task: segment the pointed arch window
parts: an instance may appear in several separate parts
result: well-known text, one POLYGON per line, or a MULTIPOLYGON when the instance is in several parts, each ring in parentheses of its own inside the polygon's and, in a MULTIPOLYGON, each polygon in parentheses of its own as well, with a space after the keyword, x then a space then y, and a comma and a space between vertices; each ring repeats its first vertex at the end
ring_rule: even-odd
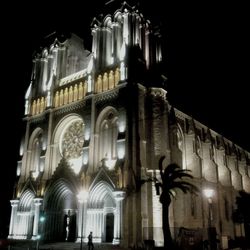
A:
POLYGON ((118 122, 118 117, 115 110, 114 109, 110 109, 100 114, 100 123, 98 124, 99 136, 99 157, 98 161, 100 161, 105 158, 105 159, 112 160, 116 160, 117 156, 117 145, 118 127, 117 120, 118 122))
POLYGON ((179 150, 182 151, 183 151, 183 137, 181 132, 178 128, 176 135, 177 139, 177 145, 179 150))
POLYGON ((33 172, 39 172, 40 168, 40 158, 42 151, 42 134, 39 134, 33 141, 31 151, 31 166, 30 170, 33 172))

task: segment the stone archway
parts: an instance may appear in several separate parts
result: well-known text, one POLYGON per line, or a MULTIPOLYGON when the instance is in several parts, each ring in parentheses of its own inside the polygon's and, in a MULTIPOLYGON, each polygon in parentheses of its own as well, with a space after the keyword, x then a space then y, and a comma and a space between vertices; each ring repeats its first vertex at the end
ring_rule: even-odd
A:
POLYGON ((31 239, 33 232, 34 209, 34 205, 33 200, 34 202, 35 195, 33 191, 29 189, 27 189, 21 196, 19 205, 17 213, 17 217, 15 221, 14 230, 14 237, 12 238, 19 239, 31 239))
POLYGON ((44 230, 43 233, 43 239, 50 241, 70 241, 74 242, 76 239, 76 213, 77 209, 76 200, 75 194, 70 187, 69 183, 62 179, 60 179, 52 185, 49 189, 46 195, 45 200, 45 217, 46 217, 44 230))
POLYGON ((116 210, 116 203, 115 198, 113 193, 114 189, 110 184, 105 181, 101 181, 96 184, 93 187, 90 191, 89 196, 87 208, 87 216, 86 235, 91 231, 93 232, 93 237, 95 242, 106 242, 108 237, 108 241, 114 241, 110 239, 112 234, 114 236, 114 223, 110 223, 112 215, 115 218, 116 210), (107 227, 109 228, 107 233, 107 227), (106 224, 108 220, 108 225, 106 224))
POLYGON ((121 239, 122 217, 122 202, 125 197, 125 192, 116 188, 113 182, 104 168, 101 168, 91 185, 89 189, 88 195, 88 199, 86 201, 85 219, 83 219, 84 235, 85 241, 87 240, 87 236, 92 230, 93 234, 93 242, 111 242, 111 240, 113 244, 119 244, 121 239))

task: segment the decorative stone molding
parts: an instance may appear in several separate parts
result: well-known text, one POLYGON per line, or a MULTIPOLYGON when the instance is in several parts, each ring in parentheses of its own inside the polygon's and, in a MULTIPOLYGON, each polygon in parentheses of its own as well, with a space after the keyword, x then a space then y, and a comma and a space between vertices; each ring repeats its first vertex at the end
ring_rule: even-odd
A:
POLYGON ((86 104, 86 97, 85 99, 78 102, 73 103, 65 105, 65 106, 60 107, 56 109, 55 108, 55 113, 53 113, 57 116, 65 113, 71 112, 78 109, 83 108, 86 104))
POLYGON ((161 88, 150 88, 150 90, 149 94, 155 97, 160 97, 165 100, 166 100, 166 97, 167 91, 161 88))
POLYGON ((38 123, 43 122, 46 118, 46 114, 47 114, 51 111, 49 110, 45 110, 43 113, 36 115, 24 118, 24 119, 32 122, 33 123, 38 123))
POLYGON ((116 201, 120 201, 124 199, 126 194, 124 191, 121 191, 117 190, 113 192, 114 197, 116 201))
POLYGON ((20 202, 19 199, 14 199, 16 200, 10 200, 11 206, 14 207, 18 206, 19 202, 20 202))
POLYGON ((116 89, 109 90, 105 92, 96 94, 95 99, 96 103, 103 101, 104 101, 118 97, 119 92, 119 88, 114 88, 116 89))
MULTIPOLYGON (((78 80, 82 78, 86 77, 87 73, 87 69, 84 69, 80 71, 65 77, 61 79, 60 78, 59 85, 60 86, 62 86, 74 81, 78 80)), ((85 80, 87 79, 82 79, 85 80)))

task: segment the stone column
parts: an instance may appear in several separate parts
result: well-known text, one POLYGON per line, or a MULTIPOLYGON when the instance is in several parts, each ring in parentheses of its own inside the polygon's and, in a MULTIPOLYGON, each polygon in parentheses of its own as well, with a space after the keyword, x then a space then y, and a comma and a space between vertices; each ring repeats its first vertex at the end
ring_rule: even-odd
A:
POLYGON ((42 202, 42 198, 36 198, 34 199, 35 211, 34 217, 33 228, 33 234, 32 239, 36 239, 39 233, 38 230, 39 232, 38 228, 39 230, 39 224, 40 210, 42 202))
POLYGON ((10 221, 9 234, 8 238, 11 239, 15 238, 14 237, 14 233, 15 229, 14 229, 17 219, 17 212, 19 201, 20 200, 12 200, 10 201, 12 209, 11 210, 11 216, 10 221))
POLYGON ((125 197, 125 192, 123 191, 114 191, 113 193, 116 203, 116 210, 114 218, 114 235, 113 244, 119 244, 121 240, 121 236, 122 220, 122 202, 125 197))
POLYGON ((82 233, 83 222, 82 224, 83 216, 83 205, 79 200, 78 203, 79 201, 78 216, 78 233, 77 242, 80 242, 82 233))
POLYGON ((88 193, 84 191, 77 196, 79 205, 78 204, 79 209, 78 218, 78 235, 77 242, 81 242, 81 246, 82 248, 82 243, 84 238, 87 237, 86 233, 87 215, 87 203, 88 193))

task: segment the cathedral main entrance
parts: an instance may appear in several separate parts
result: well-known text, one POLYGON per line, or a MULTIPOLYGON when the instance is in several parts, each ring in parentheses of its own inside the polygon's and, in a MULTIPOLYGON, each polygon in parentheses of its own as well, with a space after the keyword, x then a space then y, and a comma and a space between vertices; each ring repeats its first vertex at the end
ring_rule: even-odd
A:
POLYGON ((50 241, 56 241, 65 242, 63 241, 74 242, 76 239, 76 210, 77 212, 76 204, 76 200, 75 196, 67 184, 62 181, 58 181, 57 183, 52 186, 48 193, 45 206, 45 216, 46 218, 43 233, 43 239, 50 241))

